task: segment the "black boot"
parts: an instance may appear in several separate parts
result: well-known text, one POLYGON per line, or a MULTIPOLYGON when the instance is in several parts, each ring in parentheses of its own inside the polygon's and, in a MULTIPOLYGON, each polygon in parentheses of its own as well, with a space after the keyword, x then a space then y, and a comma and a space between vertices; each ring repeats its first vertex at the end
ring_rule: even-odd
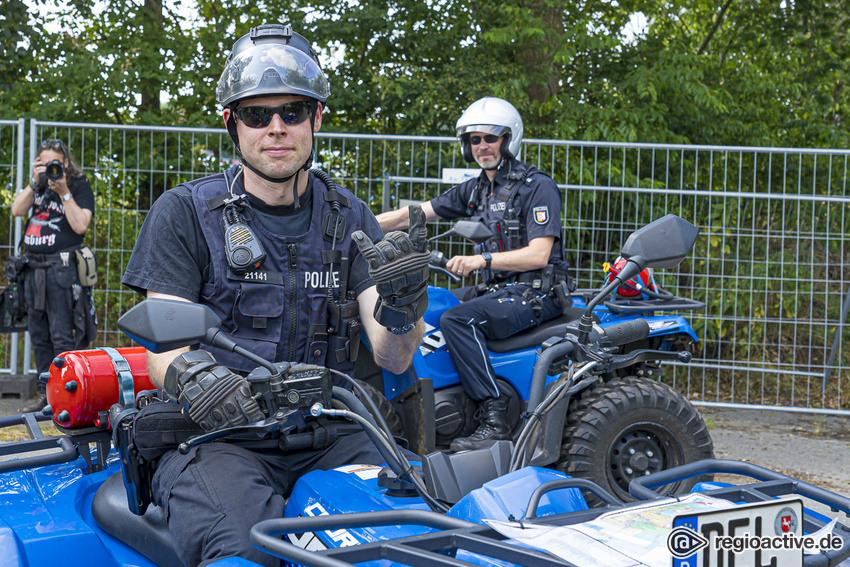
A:
POLYGON ((482 414, 479 427, 468 437, 455 439, 451 444, 450 450, 454 452, 484 448, 489 446, 496 440, 510 439, 510 429, 507 424, 506 415, 507 404, 503 399, 488 398, 479 403, 482 414))
POLYGON ((37 397, 23 404, 22 412, 41 412, 47 404, 46 393, 46 384, 39 381, 37 385, 38 393, 37 397))

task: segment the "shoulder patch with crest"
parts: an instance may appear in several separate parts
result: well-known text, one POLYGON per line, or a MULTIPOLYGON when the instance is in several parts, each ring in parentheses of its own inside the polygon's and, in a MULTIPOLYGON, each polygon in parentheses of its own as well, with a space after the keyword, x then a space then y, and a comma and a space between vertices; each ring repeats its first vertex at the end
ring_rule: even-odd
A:
POLYGON ((544 225, 548 223, 549 219, 549 215, 548 206, 541 206, 539 207, 534 207, 533 209, 534 219, 536 223, 540 225, 544 225))

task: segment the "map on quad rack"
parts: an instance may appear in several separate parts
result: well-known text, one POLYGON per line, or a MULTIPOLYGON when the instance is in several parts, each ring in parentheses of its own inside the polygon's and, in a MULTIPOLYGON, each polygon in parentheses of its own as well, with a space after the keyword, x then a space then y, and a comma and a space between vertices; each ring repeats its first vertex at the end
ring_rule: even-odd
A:
MULTIPOLYGON (((803 563, 802 502, 798 499, 785 499, 749 505, 735 505, 726 500, 699 494, 691 494, 677 499, 667 499, 613 511, 602 515, 592 521, 568 526, 511 523, 498 521, 486 521, 490 526, 506 537, 553 554, 579 567, 605 565, 609 567, 736 567, 768 565, 774 557, 782 567, 800 567, 803 563)), ((830 535, 831 524, 810 537, 816 544, 830 535)))

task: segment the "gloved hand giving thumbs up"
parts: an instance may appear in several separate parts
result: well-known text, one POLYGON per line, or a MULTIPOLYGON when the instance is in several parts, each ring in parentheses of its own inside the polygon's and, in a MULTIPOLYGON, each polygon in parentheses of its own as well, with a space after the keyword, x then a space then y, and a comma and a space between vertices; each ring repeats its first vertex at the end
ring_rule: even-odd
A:
POLYGON ((381 299, 376 305, 374 315, 378 322, 395 334, 403 334, 412 330, 417 322, 423 315, 428 306, 427 283, 429 275, 428 265, 430 258, 426 235, 426 216, 419 205, 410 205, 409 210, 410 219, 409 233, 395 231, 387 233, 382 241, 375 243, 360 230, 351 235, 369 266, 369 273, 376 283, 376 287, 381 299))

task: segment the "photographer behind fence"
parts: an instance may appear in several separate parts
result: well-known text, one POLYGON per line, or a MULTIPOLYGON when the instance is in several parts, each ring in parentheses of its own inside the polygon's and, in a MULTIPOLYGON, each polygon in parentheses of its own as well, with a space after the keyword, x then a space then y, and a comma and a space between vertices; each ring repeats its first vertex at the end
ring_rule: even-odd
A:
MULTIPOLYGON (((82 246, 84 236, 93 216, 94 198, 91 186, 64 143, 56 138, 42 141, 34 163, 30 183, 16 196, 11 208, 13 216, 25 216, 32 209, 23 237, 25 252, 21 258, 29 330, 38 374, 47 372, 54 357, 65 351, 86 347, 94 338, 96 324, 92 297, 90 291, 95 279, 93 256, 90 249, 82 246)), ((44 405, 44 384, 39 380, 40 397, 39 408, 44 405)))

